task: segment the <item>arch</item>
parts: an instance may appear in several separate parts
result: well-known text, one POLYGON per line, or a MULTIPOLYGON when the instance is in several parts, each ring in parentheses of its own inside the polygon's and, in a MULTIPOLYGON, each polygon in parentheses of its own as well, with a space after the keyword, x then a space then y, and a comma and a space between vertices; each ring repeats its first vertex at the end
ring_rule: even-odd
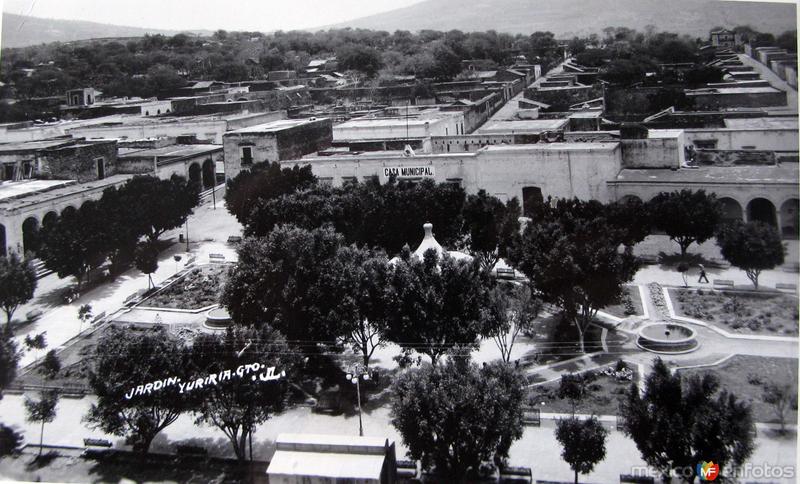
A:
POLYGON ((150 115, 148 110, 145 111, 145 116, 149 116, 150 115))
POLYGON ((800 200, 793 198, 785 201, 781 206, 780 210, 781 232, 784 237, 789 238, 796 239, 800 237, 799 223, 798 218, 800 211, 800 200))
POLYGON ((77 210, 74 206, 70 205, 66 207, 61 211, 61 217, 69 216, 73 216, 76 214, 77 210))
POLYGON ((28 252, 29 251, 35 253, 38 251, 40 243, 39 230, 39 221, 34 217, 27 217, 22 224, 22 237, 23 251, 28 252))
POLYGON ((747 208, 747 221, 760 221, 777 228, 776 209, 772 202, 764 198, 755 198, 748 203, 747 208))
POLYGON ((8 255, 7 251, 6 242, 6 232, 4 224, 0 224, 0 253, 3 257, 8 255))
POLYGON ((198 188, 202 188, 202 176, 201 174, 202 170, 200 164, 195 162, 189 166, 188 175, 188 183, 197 187, 198 188))
POLYGON ((56 222, 58 215, 55 211, 50 211, 45 214, 42 219, 42 226, 49 225, 56 222))
POLYGON ((739 221, 743 220, 743 210, 741 204, 733 198, 727 197, 723 197, 719 199, 719 201, 722 208, 722 218, 724 222, 739 221))
POLYGON ((160 115, 161 114, 161 110, 159 108, 157 111, 157 115, 160 115))
POLYGON ((636 195, 632 195, 628 194, 630 195, 625 195, 618 200, 621 203, 625 203, 632 202, 634 201, 639 203, 643 203, 642 199, 638 196, 636 195))
POLYGON ((209 158, 203 162, 202 169, 202 182, 205 189, 211 188, 216 185, 215 181, 216 173, 215 175, 216 168, 215 163, 209 158))

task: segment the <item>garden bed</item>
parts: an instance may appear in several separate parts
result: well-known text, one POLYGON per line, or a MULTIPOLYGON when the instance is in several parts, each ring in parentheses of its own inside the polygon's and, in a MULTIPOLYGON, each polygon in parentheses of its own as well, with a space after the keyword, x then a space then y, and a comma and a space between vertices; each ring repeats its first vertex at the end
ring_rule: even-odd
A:
POLYGON ((622 299, 618 304, 608 306, 600 310, 618 318, 625 318, 631 316, 644 316, 643 304, 638 286, 633 285, 629 285, 624 287, 622 299))
MULTIPOLYGON (((764 401, 763 392, 766 383, 790 383, 794 389, 793 395, 797 395, 798 364, 797 359, 736 355, 720 365, 714 367, 679 370, 681 375, 687 377, 693 375, 713 374, 718 378, 723 389, 727 389, 733 393, 740 399, 750 403, 755 421, 760 422, 774 422, 778 421, 772 406, 764 401)), ((786 423, 793 423, 797 421, 797 409, 789 409, 786 413, 786 423)))
POLYGON ((177 281, 143 301, 141 305, 147 307, 154 307, 189 310, 201 309, 218 303, 221 296, 230 266, 226 264, 211 264, 193 268, 177 281))
POLYGON ((669 293, 676 315, 693 318, 723 326, 728 331, 741 334, 763 334, 781 336, 798 336, 798 301, 796 296, 769 292, 724 292, 699 289, 695 290, 679 288, 669 288, 669 293))
MULTIPOLYGON (((576 405, 576 413, 583 414, 608 415, 617 415, 619 411, 619 403, 624 397, 626 391, 638 380, 639 376, 632 365, 626 365, 632 373, 631 379, 621 379, 600 373, 607 368, 614 369, 616 365, 584 373, 583 376, 592 372, 594 380, 587 384, 586 396, 576 405)), ((558 394, 560 379, 552 382, 532 387, 528 394, 529 403, 542 412, 549 413, 572 413, 572 405, 570 400, 559 398, 558 394)))

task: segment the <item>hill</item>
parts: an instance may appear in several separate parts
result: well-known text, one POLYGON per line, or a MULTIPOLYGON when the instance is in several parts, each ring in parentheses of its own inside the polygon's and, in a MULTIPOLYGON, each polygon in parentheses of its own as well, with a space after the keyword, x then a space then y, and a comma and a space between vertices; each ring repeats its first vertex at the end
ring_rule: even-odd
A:
MULTIPOLYGON (((172 31, 113 25, 84 21, 51 19, 19 15, 4 12, 2 16, 2 38, 0 42, 0 46, 4 48, 30 46, 53 42, 64 42, 97 38, 140 37, 146 34, 155 34, 174 35, 179 31, 172 31)), ((207 34, 209 32, 197 32, 207 34)))
POLYGON ((330 27, 351 27, 393 31, 399 29, 418 31, 424 29, 443 30, 482 31, 493 29, 501 32, 529 34, 535 31, 550 31, 561 37, 599 33, 607 26, 621 26, 642 30, 648 25, 655 25, 658 30, 682 33, 706 38, 711 27, 718 26, 733 27, 739 25, 749 25, 759 31, 778 34, 784 31, 796 29, 796 4, 703 0, 463 0, 426 0, 411 6, 353 20, 330 27))

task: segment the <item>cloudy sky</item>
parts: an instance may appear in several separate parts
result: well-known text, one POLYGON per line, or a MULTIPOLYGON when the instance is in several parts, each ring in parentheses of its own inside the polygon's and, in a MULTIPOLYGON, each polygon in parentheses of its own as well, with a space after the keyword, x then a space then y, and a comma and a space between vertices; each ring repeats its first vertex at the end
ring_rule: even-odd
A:
POLYGON ((3 5, 3 11, 46 18, 82 20, 121 25, 174 30, 206 29, 249 30, 258 31, 283 30, 318 27, 414 4, 423 0, 4 0, 0 0, 3 5))

